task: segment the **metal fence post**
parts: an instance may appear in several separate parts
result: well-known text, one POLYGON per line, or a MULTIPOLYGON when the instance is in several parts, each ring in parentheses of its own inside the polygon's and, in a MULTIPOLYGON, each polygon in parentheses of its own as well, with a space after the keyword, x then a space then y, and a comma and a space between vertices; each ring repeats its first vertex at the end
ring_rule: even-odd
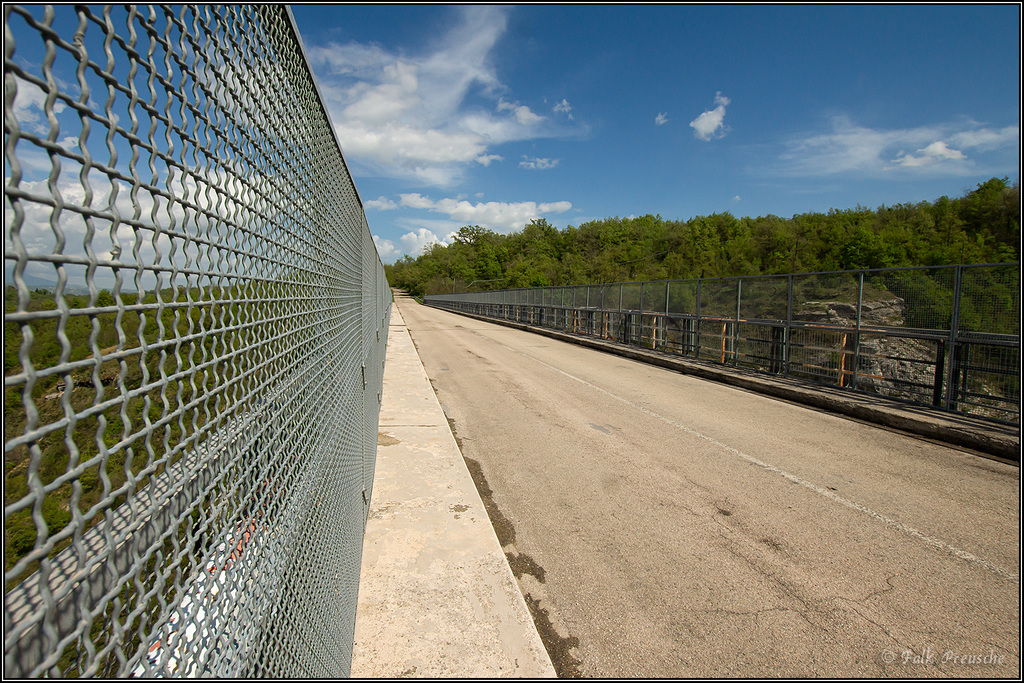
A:
MULTIPOLYGON (((644 342, 643 341, 644 301, 644 295, 645 283, 640 283, 640 290, 639 315, 639 334, 635 345, 642 347, 644 342)), ((632 328, 630 331, 630 337, 632 340, 632 328)), ((632 320, 630 320, 630 327, 632 327, 632 320)))
MULTIPOLYGON (((956 265, 955 270, 953 292, 953 303, 951 317, 947 357, 948 363, 945 394, 946 392, 945 406, 946 410, 956 410, 957 400, 957 390, 954 384, 956 371, 960 371, 959 365, 961 364, 957 346, 957 339, 959 332, 959 326, 963 265, 956 265)), ((966 368, 962 372, 966 373, 966 368)))
POLYGON ((791 344, 794 293, 794 284, 793 275, 789 274, 787 278, 788 282, 787 293, 787 316, 785 328, 784 345, 783 354, 784 376, 789 378, 790 372, 791 344))
POLYGON ((619 329, 616 341, 622 342, 625 335, 622 303, 623 303, 623 284, 619 283, 618 313, 617 315, 618 327, 619 329))
POLYGON ((701 318, 702 296, 702 279, 697 279, 696 321, 695 354, 696 359, 700 357, 701 327, 700 322, 701 318))
POLYGON ((666 280, 665 299, 665 315, 663 319, 663 330, 662 337, 663 343, 662 348, 665 350, 669 350, 668 339, 667 340, 669 325, 669 309, 670 281, 666 280))
POLYGON ((853 390, 857 390, 857 382, 859 370, 860 348, 860 337, 862 321, 863 295, 864 275, 864 271, 859 272, 857 315, 855 345, 853 376, 852 381, 850 386, 853 390))
POLYGON ((737 281, 736 319, 733 325, 733 347, 732 351, 734 367, 738 366, 739 348, 739 324, 741 313, 742 279, 740 277, 737 281))

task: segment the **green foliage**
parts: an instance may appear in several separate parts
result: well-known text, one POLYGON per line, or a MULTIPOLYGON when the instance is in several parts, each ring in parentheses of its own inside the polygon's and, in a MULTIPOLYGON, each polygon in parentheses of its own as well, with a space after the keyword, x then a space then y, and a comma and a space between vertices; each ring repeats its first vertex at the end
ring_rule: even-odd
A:
MULTIPOLYGON (((83 468, 80 475, 48 491, 42 503, 42 515, 51 536, 71 522, 73 505, 84 515, 129 478, 160 460, 175 462, 183 453, 166 454, 205 424, 214 405, 210 393, 238 377, 251 377, 276 371, 256 354, 244 354, 196 372, 187 379, 169 380, 142 394, 136 392, 147 377, 149 382, 177 374, 241 347, 241 339, 221 329, 241 314, 242 290, 160 291, 163 310, 82 313, 79 309, 139 304, 137 294, 100 291, 94 296, 64 296, 70 315, 4 324, 4 369, 6 377, 21 375, 23 355, 36 371, 66 362, 99 357, 119 351, 131 352, 125 359, 111 359, 38 379, 27 396, 24 383, 4 389, 4 434, 9 440, 25 432, 28 424, 24 403, 31 400, 38 425, 49 425, 67 418, 63 400, 68 400, 75 421, 28 444, 16 445, 5 453, 4 502, 9 506, 29 494, 28 472, 32 449, 36 449, 38 479, 44 485, 51 485, 74 467, 83 468), (117 443, 142 429, 147 416, 155 424, 164 414, 164 397, 171 410, 180 409, 181 416, 124 446, 117 443), (76 417, 99 402, 113 402, 100 416, 76 417), (142 346, 175 339, 182 341, 160 350, 143 351, 142 346), (180 407, 198 399, 204 403, 192 411, 180 407), (18 354, 26 339, 32 339, 24 354, 18 354), (193 338, 202 327, 212 332, 193 338)), ((37 531, 29 508, 5 517, 5 566, 7 570, 34 547, 37 531)), ((36 289, 20 305, 29 312, 59 309, 54 293, 36 289)), ((19 310, 17 290, 5 286, 5 313, 19 310)), ((297 298, 290 291, 265 292, 280 302, 297 298)), ((141 303, 157 302, 157 293, 148 293, 141 303)), ((140 478, 137 487, 147 484, 147 477, 140 478)), ((93 515, 90 525, 103 518, 93 515)))
POLYGON ((1019 185, 1009 186, 1007 178, 992 178, 958 199, 942 197, 932 203, 902 204, 872 210, 859 206, 854 209, 795 215, 788 220, 774 215, 738 218, 727 212, 694 217, 687 221, 667 220, 658 215, 596 220, 559 230, 542 219, 532 221, 519 232, 504 236, 478 226, 464 226, 447 247, 434 243, 417 258, 407 256, 386 268, 390 284, 415 295, 539 286, 809 272, 855 269, 1019 261, 1020 223, 1019 185))

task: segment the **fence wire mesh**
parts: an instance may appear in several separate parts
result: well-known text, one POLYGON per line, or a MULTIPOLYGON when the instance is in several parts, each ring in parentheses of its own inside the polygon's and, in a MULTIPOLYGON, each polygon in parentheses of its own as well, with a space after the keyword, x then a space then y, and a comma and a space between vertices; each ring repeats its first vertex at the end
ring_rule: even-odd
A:
POLYGON ((334 677, 350 671, 360 559, 374 465, 390 293, 359 199, 287 7, 265 5, 137 6, 4 6, 5 285, 4 416, 5 674, 18 677, 137 676, 334 677))
POLYGON ((525 289, 426 296, 424 301, 440 307, 544 326, 727 365, 791 377, 1016 424, 1020 424, 1020 263, 855 271, 525 289))

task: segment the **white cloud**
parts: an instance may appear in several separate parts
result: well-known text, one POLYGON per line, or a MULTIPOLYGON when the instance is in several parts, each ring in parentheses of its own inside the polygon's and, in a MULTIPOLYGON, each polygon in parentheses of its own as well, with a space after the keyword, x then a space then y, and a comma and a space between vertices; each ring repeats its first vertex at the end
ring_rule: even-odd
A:
POLYGON ((486 167, 490 165, 491 162, 496 161, 504 161, 504 157, 494 154, 489 155, 481 155, 474 160, 486 167))
POLYGON ((344 120, 355 120, 368 124, 383 124, 400 119, 406 112, 422 103, 419 93, 418 66, 401 61, 385 65, 381 71, 380 83, 374 86, 366 82, 357 83, 349 91, 349 104, 341 111, 344 120))
POLYGON ((523 160, 518 165, 523 168, 538 170, 553 168, 559 163, 559 159, 539 158, 531 158, 523 154, 523 160))
POLYGON ((396 240, 387 239, 377 235, 372 236, 375 245, 382 262, 392 263, 404 255, 419 257, 427 246, 436 243, 447 246, 451 243, 459 225, 450 221, 430 221, 412 220, 406 221, 408 231, 396 240), (438 236, 438 232, 447 236, 443 239, 438 236))
POLYGON ((409 208, 429 210, 433 212, 444 214, 457 221, 462 225, 473 224, 504 233, 520 230, 533 219, 542 217, 547 214, 562 213, 572 209, 572 204, 567 201, 549 203, 523 202, 506 203, 502 202, 471 203, 465 200, 449 199, 432 200, 417 193, 400 194, 400 204, 409 208))
POLYGON ((377 199, 364 202, 364 209, 391 210, 398 208, 398 205, 393 201, 383 196, 382 196, 377 199))
POLYGON ((793 139, 788 143, 789 151, 783 155, 783 159, 792 163, 791 167, 794 171, 811 174, 856 171, 866 171, 880 168, 883 152, 898 142, 901 136, 890 131, 879 131, 855 125, 844 117, 835 117, 832 132, 813 134, 793 139))
MULTIPOLYGON (((503 158, 491 149, 505 143, 566 134, 565 121, 558 125, 504 94, 509 90, 498 79, 490 56, 498 40, 506 32, 508 8, 486 5, 460 7, 453 27, 436 41, 431 51, 417 55, 392 53, 380 47, 356 44, 311 46, 308 51, 345 153, 357 172, 415 181, 445 188, 460 182, 467 167, 477 163, 486 166, 503 158), (493 100, 493 110, 465 105, 471 97, 493 100)), ((554 110, 568 112, 565 99, 554 110)))
POLYGON ((917 167, 940 163, 945 160, 962 160, 967 158, 961 151, 949 148, 945 142, 937 141, 921 149, 917 149, 918 156, 907 154, 901 149, 897 156, 892 162, 907 167, 917 167))
POLYGON ((534 113, 525 105, 513 104, 500 99, 496 108, 497 111, 508 111, 512 112, 516 120, 523 126, 534 126, 545 120, 546 117, 541 116, 534 113))
MULTIPOLYGON (((175 266, 182 268, 202 260, 205 247, 194 240, 185 240, 183 233, 202 234, 213 230, 213 216, 231 214, 233 206, 252 206, 253 196, 222 174, 211 172, 204 177, 179 175, 164 187, 179 200, 169 204, 166 199, 142 189, 133 194, 130 184, 95 173, 90 180, 91 196, 77 179, 80 169, 72 160, 63 159, 62 166, 64 172, 53 191, 69 206, 87 206, 97 212, 88 222, 76 211, 61 211, 54 227, 55 212, 51 206, 35 202, 22 202, 22 222, 17 232, 17 240, 31 258, 56 253, 79 256, 91 255, 98 260, 118 259, 124 266, 121 271, 126 289, 155 287, 157 277, 145 269, 151 266, 175 266), (181 201, 193 202, 200 211, 185 210, 181 201), (127 219, 138 223, 137 228, 127 224, 127 219), (118 227, 112 228, 116 216, 118 227)), ((30 194, 45 196, 51 193, 49 180, 22 180, 18 186, 30 194)), ((47 264, 29 261, 29 274, 55 280, 54 270, 47 264)), ((105 265, 95 271, 94 280, 99 287, 111 287, 114 282, 112 271, 105 265)), ((85 269, 81 265, 65 266, 71 285, 85 285, 85 269)), ((228 231, 218 239, 227 249, 239 248, 243 235, 238 231, 228 231)), ((15 218, 9 202, 4 204, 4 222, 9 226, 15 218)), ((14 246, 12 234, 5 231, 5 252, 10 253, 14 246)), ((160 286, 168 286, 170 275, 163 273, 160 286)), ((234 257, 228 257, 227 266, 234 267, 234 257)), ((178 274, 177 284, 183 283, 178 274)))
POLYGON ((370 126, 358 121, 342 121, 335 126, 347 158, 357 157, 382 174, 414 179, 442 186, 450 185, 460 177, 459 165, 474 161, 484 153, 487 144, 479 136, 468 132, 451 132, 392 122, 381 126, 370 126))
POLYGON ((995 130, 984 128, 956 132, 950 135, 948 139, 955 146, 961 148, 973 148, 977 151, 987 151, 1004 147, 1019 148, 1019 126, 1014 125, 995 130))
POLYGON ((720 93, 716 93, 715 102, 718 106, 712 110, 705 111, 689 124, 694 129, 696 138, 707 141, 715 137, 720 138, 724 136, 728 130, 724 123, 725 108, 732 102, 720 93))
POLYGON ((433 201, 417 193, 401 194, 400 196, 402 206, 417 209, 431 209, 436 205, 433 201))
MULTIPOLYGON (((48 94, 36 85, 19 77, 14 74, 13 81, 16 92, 12 106, 15 120, 23 127, 34 133, 45 135, 48 131, 50 123, 46 121, 45 104, 48 94)), ((64 111, 65 105, 63 101, 55 99, 52 106, 53 114, 59 114, 64 111)), ((63 81, 58 81, 58 87, 62 93, 68 91, 63 81)))
POLYGON ((890 174, 895 171, 960 175, 979 172, 976 165, 979 153, 999 150, 1019 154, 1019 129, 1016 125, 993 130, 971 121, 939 124, 900 129, 874 129, 852 123, 847 117, 834 117, 830 131, 810 133, 794 137, 785 142, 785 151, 780 155, 781 167, 772 170, 792 175, 822 175, 846 173, 869 175, 890 174))
POLYGON ((419 256, 427 246, 435 243, 439 243, 443 246, 448 246, 451 242, 439 239, 434 232, 426 228, 420 228, 416 231, 407 233, 400 238, 400 240, 404 248, 404 252, 414 256, 419 256))
POLYGON ((570 121, 574 119, 573 115, 571 113, 572 108, 570 104, 564 99, 553 107, 553 111, 557 113, 565 113, 570 121))
POLYGON ((656 125, 660 126, 665 124, 668 120, 667 113, 658 113, 655 119, 656 125))
POLYGON ((391 262, 403 253, 392 240, 384 239, 377 235, 371 235, 380 259, 384 262, 391 262))

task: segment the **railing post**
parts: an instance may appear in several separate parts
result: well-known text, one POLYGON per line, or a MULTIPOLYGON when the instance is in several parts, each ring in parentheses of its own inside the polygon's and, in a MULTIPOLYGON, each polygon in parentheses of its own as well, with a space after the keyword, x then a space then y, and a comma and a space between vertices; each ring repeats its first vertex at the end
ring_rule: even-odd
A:
POLYGON ((700 343, 701 329, 700 325, 701 311, 702 279, 698 279, 697 282, 696 322, 695 349, 695 357, 699 359, 700 355, 700 343))
POLYGON ((788 278, 788 289, 787 316, 785 328, 783 356, 784 376, 789 378, 790 372, 791 344, 792 327, 794 286, 793 275, 789 273, 788 278))
POLYGON ((864 272, 860 271, 859 276, 857 313, 853 375, 850 386, 852 390, 857 390, 857 381, 859 368, 860 346, 860 336, 862 321, 863 291, 864 279, 864 272))
POLYGON ((666 280, 665 303, 665 314, 663 319, 662 342, 662 346, 663 350, 670 350, 667 342, 669 306, 670 281, 666 280))
POLYGON ((735 321, 733 324, 733 334, 732 347, 733 363, 734 367, 738 366, 738 358, 739 354, 738 345, 738 330, 741 312, 742 277, 737 280, 737 296, 735 321))
POLYGON ((957 348, 957 341, 960 312, 962 279, 962 265, 956 265, 953 292, 954 297, 951 318, 948 348, 950 360, 947 371, 946 382, 946 393, 945 408, 951 411, 956 409, 956 389, 954 385, 954 377, 960 363, 960 355, 957 348))
POLYGON ((618 323, 619 329, 618 338, 614 340, 621 342, 624 335, 623 332, 623 311, 622 307, 623 295, 623 284, 619 283, 618 317, 618 323))

